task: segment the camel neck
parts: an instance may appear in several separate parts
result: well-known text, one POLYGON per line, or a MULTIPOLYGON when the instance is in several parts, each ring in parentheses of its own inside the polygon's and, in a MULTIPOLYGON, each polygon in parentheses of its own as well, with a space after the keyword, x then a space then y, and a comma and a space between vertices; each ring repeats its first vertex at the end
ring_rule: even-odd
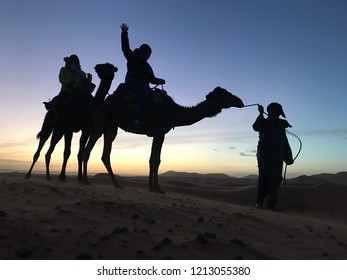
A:
POLYGON ((174 127, 183 126, 188 126, 200 121, 201 120, 205 118, 213 117, 219 113, 221 112, 221 108, 216 103, 209 101, 206 100, 192 107, 181 107, 178 111, 176 116, 174 119, 174 127))
POLYGON ((102 105, 101 104, 105 99, 106 95, 107 95, 110 88, 111 87, 112 79, 102 79, 100 82, 100 83, 95 95, 95 101, 94 101, 96 106, 102 105))

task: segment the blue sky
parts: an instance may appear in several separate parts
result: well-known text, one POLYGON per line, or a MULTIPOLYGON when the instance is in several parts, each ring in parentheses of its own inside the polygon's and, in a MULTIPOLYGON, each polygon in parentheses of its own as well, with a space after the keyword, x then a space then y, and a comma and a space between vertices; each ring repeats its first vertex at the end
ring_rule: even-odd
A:
MULTIPOLYGON (((274 101, 282 103, 288 120, 294 127, 290 130, 299 136, 303 143, 303 149, 294 165, 288 168, 288 176, 346 170, 347 132, 347 116, 345 107, 347 99, 347 0, 263 0, 219 0, 215 1, 197 0, 157 1, 153 0, 125 1, 110 0, 58 1, 35 0, 31 1, 1 0, 0 5, 0 99, 0 170, 28 170, 37 143, 35 136, 40 128, 45 112, 42 102, 53 98, 59 91, 58 73, 65 56, 75 53, 79 55, 83 70, 94 74, 93 81, 98 84, 99 80, 93 69, 97 63, 111 62, 119 68, 110 91, 111 93, 124 78, 127 65, 120 48, 120 24, 124 22, 130 26, 129 33, 131 47, 135 48, 144 43, 148 43, 153 51, 150 61, 156 75, 168 81, 165 88, 178 104, 193 105, 203 100, 205 95, 216 86, 222 86, 242 98, 245 104, 259 103, 265 106, 274 101)), ((251 127, 258 113, 255 106, 241 109, 233 108, 224 111, 214 119, 206 119, 190 127, 177 128, 167 135, 162 154, 161 173, 169 170, 201 172, 205 173, 220 172, 238 176, 257 173, 255 153, 258 137, 251 127)), ((121 131, 113 145, 112 160, 115 172, 122 174, 146 174, 150 149, 151 139, 143 136, 133 135, 121 131)), ((105 172, 100 160, 102 145, 101 139, 92 154, 90 172, 105 172)), ((75 172, 79 133, 75 135, 68 171, 75 172)), ((52 159, 52 169, 59 170, 62 159, 62 143, 57 148, 52 159)), ((298 140, 288 135, 295 155, 298 149, 298 140)), ((42 171, 46 146, 35 171, 42 171)))

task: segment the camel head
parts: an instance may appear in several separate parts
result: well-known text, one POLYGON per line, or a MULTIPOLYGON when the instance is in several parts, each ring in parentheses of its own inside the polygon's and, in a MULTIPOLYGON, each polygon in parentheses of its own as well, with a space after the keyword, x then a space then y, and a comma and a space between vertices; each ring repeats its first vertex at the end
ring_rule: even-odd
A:
POLYGON ((118 68, 113 65, 109 63, 104 63, 106 64, 97 64, 94 68, 100 79, 109 79, 113 80, 116 71, 117 73, 118 69, 118 68))
POLYGON ((205 97, 207 101, 212 101, 221 106, 221 110, 222 109, 233 107, 241 108, 245 106, 242 100, 236 96, 224 89, 220 87, 217 87, 205 97))

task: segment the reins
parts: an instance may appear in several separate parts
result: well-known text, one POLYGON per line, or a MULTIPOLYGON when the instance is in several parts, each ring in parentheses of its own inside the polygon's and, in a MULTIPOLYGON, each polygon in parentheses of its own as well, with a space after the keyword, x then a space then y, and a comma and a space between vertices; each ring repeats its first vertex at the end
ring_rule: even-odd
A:
POLYGON ((249 107, 261 105, 257 103, 253 104, 244 105, 243 108, 245 107, 249 107))
MULTIPOLYGON (((295 134, 289 131, 285 128, 286 133, 294 137, 298 140, 299 144, 299 148, 297 153, 295 157, 293 159, 293 163, 296 160, 300 153, 302 149, 302 142, 300 138, 295 134)), ((286 180, 287 166, 289 165, 285 164, 285 167, 283 177, 283 185, 285 189, 286 187, 286 180)), ((252 104, 244 105, 244 107, 246 107, 259 106, 260 104, 258 103, 254 103, 256 104, 252 104)), ((266 112, 263 113, 269 116, 266 112)))

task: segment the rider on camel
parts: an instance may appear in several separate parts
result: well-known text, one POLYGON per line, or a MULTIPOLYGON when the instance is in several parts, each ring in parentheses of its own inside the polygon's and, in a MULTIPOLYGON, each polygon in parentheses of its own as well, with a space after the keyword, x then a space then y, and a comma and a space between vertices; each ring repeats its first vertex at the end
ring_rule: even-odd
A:
POLYGON ((146 44, 142 44, 139 48, 137 48, 132 51, 130 48, 128 36, 128 30, 129 28, 127 24, 123 23, 120 27, 121 27, 121 42, 122 50, 124 55, 127 60, 127 73, 125 79, 125 83, 131 92, 132 91, 136 96, 135 121, 135 125, 143 124, 143 114, 149 98, 150 96, 151 89, 149 85, 150 84, 160 85, 165 84, 165 80, 160 78, 155 77, 153 70, 149 63, 147 62, 151 55, 151 50, 150 46, 146 44))

